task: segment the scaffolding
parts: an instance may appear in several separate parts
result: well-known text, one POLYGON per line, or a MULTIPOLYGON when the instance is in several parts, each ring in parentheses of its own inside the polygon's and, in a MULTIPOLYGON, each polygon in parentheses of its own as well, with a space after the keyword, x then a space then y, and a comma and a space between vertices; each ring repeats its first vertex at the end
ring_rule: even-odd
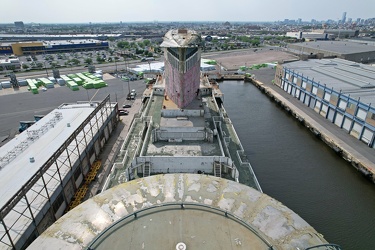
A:
POLYGON ((78 189, 74 195, 72 202, 69 205, 66 211, 67 212, 79 205, 84 199, 86 195, 90 185, 92 181, 94 181, 101 166, 101 161, 99 160, 97 161, 95 161, 87 175, 86 175, 84 184, 78 189))

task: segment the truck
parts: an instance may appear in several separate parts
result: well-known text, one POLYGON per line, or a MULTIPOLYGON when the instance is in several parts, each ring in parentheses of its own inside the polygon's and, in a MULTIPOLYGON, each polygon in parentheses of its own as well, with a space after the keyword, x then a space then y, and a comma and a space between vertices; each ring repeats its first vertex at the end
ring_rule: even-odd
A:
POLYGON ((30 127, 34 124, 35 124, 35 121, 20 121, 19 124, 20 124, 19 127, 19 133, 21 133, 26 130, 26 129, 30 127))
POLYGON ((153 57, 143 57, 141 60, 141 62, 155 61, 155 58, 153 57))
POLYGON ((44 117, 44 115, 34 115, 34 121, 20 121, 19 124, 19 133, 21 133, 30 127, 38 121, 44 117))

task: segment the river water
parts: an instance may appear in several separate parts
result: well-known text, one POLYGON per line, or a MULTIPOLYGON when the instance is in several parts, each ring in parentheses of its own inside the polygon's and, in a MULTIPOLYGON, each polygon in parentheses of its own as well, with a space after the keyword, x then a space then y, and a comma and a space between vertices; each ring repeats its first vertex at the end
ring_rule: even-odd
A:
POLYGON ((342 159, 291 116, 278 106, 251 84, 240 81, 226 81, 219 86, 225 96, 224 105, 232 121, 261 186, 264 192, 278 200, 298 214, 324 236, 328 242, 338 244, 344 249, 375 249, 375 185, 366 179, 349 164, 342 159))

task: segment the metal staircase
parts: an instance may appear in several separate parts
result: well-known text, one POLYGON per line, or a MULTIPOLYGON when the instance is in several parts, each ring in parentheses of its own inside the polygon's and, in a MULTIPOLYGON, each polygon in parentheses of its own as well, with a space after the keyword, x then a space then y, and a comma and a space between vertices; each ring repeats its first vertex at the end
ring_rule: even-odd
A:
POLYGON ((219 162, 215 161, 214 164, 214 176, 219 177, 221 177, 221 164, 219 162))
POLYGON ((150 162, 145 162, 143 168, 143 177, 144 177, 150 176, 151 170, 150 172, 151 166, 150 162))

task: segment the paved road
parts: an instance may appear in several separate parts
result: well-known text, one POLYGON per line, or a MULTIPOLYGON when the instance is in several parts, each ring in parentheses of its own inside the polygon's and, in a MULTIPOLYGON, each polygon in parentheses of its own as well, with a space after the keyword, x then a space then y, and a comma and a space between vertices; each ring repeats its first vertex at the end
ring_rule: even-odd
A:
MULTIPOLYGON (((116 68, 119 71, 125 71, 126 67, 126 66, 131 67, 141 64, 145 64, 146 63, 142 63, 138 60, 131 60, 133 61, 125 62, 110 63, 102 64, 95 64, 96 70, 103 70, 103 72, 115 72, 116 68)), ((47 77, 47 73, 49 77, 50 76, 54 76, 53 75, 52 69, 47 69, 47 72, 44 68, 43 70, 23 72, 19 72, 15 74, 18 79, 30 78, 47 77)), ((88 69, 83 66, 79 66, 77 67, 58 68, 60 72, 60 75, 69 74, 87 71, 88 69)), ((5 73, 6 72, 2 72, 1 74, 0 72, 0 82, 4 81, 8 81, 11 79, 8 77, 4 77, 5 73)), ((162 59, 157 59, 160 60, 162 59)))
POLYGON ((141 99, 139 98, 132 102, 132 106, 133 107, 126 109, 130 111, 128 116, 121 116, 117 127, 113 130, 111 135, 109 139, 103 147, 100 154, 98 158, 102 160, 102 166, 98 172, 97 178, 95 182, 91 183, 89 187, 89 192, 86 194, 85 199, 86 200, 101 192, 103 189, 106 180, 110 172, 114 162, 120 149, 124 142, 128 134, 129 129, 135 114, 140 110, 141 104, 141 99))

